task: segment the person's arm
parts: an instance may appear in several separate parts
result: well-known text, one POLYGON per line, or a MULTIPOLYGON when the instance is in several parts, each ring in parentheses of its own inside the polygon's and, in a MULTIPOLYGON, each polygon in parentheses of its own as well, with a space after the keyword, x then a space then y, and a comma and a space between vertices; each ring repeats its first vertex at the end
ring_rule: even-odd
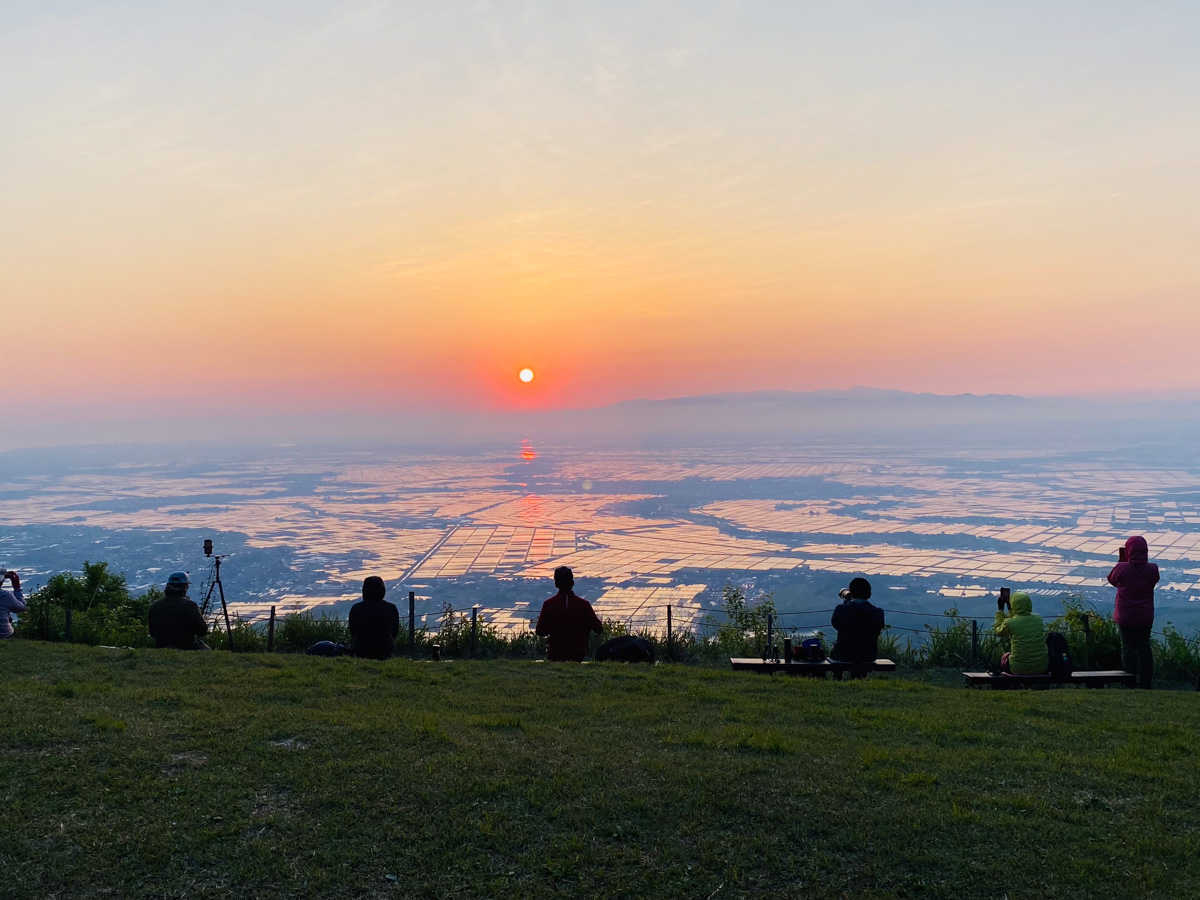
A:
POLYGON ((840 631, 845 628, 845 619, 848 614, 848 603, 840 603, 834 610, 831 619, 831 624, 834 629, 840 631))
POLYGON ((12 584, 12 590, 3 592, 6 594, 6 604, 11 612, 22 612, 27 609, 20 583, 20 578, 17 572, 8 569, 4 574, 12 584))
POLYGON ((193 602, 189 611, 193 627, 193 633, 199 638, 207 634, 209 629, 208 624, 203 617, 198 606, 193 602))
POLYGON ((998 635, 1003 637, 1009 635, 1009 619, 1002 609, 996 613, 994 624, 994 632, 998 635))
POLYGON ((395 642, 399 635, 400 627, 399 609, 393 604, 391 607, 390 622, 390 629, 393 642, 395 642))
POLYGON ((535 630, 535 634, 539 636, 548 636, 550 631, 550 621, 551 615, 549 609, 551 601, 548 600, 543 604, 536 623, 535 630))
POLYGON ((1107 577, 1109 584, 1115 587, 1120 587, 1120 575, 1126 563, 1117 563, 1110 571, 1107 577))
POLYGON ((590 623, 590 630, 599 635, 603 632, 603 624, 592 606, 588 603, 588 612, 591 620, 590 623))

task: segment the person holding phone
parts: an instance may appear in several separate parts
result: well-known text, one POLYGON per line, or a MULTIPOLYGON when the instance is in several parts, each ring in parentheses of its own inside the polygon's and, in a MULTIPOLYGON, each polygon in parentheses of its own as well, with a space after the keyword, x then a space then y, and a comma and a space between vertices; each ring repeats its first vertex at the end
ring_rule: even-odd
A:
POLYGON ((7 639, 12 637, 14 632, 11 617, 11 613, 25 612, 26 607, 18 573, 9 569, 0 576, 0 639, 7 639), (10 581, 12 585, 12 590, 3 589, 3 581, 10 581))
POLYGON ((1040 616, 1034 614, 1030 595, 1025 592, 1010 593, 1009 588, 1002 588, 998 600, 998 611, 995 618, 994 631, 999 637, 1010 639, 1010 650, 1001 656, 1001 671, 1013 675, 1043 675, 1049 671, 1049 656, 1044 623, 1040 616))
POLYGON ((1118 551, 1118 562, 1109 573, 1107 581, 1117 589, 1115 601, 1114 619, 1120 632, 1122 647, 1122 665, 1126 671, 1136 675, 1139 689, 1151 689, 1153 674, 1153 656, 1151 644, 1151 634, 1154 617, 1154 588, 1160 578, 1158 566, 1148 561, 1148 544, 1143 536, 1131 536, 1118 551))

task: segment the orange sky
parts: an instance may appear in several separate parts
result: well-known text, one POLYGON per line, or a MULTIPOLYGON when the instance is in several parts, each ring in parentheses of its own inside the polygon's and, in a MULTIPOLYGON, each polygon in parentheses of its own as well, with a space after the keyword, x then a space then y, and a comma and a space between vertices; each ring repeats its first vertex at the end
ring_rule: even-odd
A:
POLYGON ((819 13, 729 3, 549 4, 394 4, 296 5, 294 14, 265 3, 46 12, 30 4, 0 39, 0 83, 22 86, 0 97, 6 140, 0 144, 0 300, 6 343, 4 405, 32 418, 71 409, 287 411, 568 407, 715 391, 873 386, 944 392, 1089 393, 1200 389, 1194 358, 1200 323, 1200 91, 1200 8, 1188 3, 1090 5, 1086 22, 1067 4, 847 4, 819 13), (515 379, 524 364, 539 374, 528 388, 515 379))

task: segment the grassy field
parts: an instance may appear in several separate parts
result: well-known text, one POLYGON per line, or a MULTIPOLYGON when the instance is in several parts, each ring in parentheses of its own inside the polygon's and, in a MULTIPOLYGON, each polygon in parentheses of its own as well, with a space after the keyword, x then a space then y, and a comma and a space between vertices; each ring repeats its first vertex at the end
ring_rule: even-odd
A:
POLYGON ((529 662, 372 662, 304 657, 128 651, 14 641, 1 643, 0 762, 3 766, 0 895, 6 898, 163 897, 797 897, 1045 898, 1190 897, 1200 896, 1200 694, 1125 691, 978 692, 898 677, 830 684, 691 667, 564 666, 529 662))

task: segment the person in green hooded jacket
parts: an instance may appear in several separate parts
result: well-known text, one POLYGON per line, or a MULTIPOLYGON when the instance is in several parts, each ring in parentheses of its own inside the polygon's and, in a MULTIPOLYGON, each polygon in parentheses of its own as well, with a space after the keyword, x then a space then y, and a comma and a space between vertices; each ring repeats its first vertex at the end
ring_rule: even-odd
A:
POLYGON ((1043 675, 1049 671, 1049 660, 1044 623, 1040 616, 1034 614, 1030 594, 1016 591, 1009 599, 1002 594, 998 601, 998 610, 995 620, 994 631, 1000 637, 1010 639, 1010 651, 1002 655, 1001 671, 1016 675, 1043 675), (1007 604, 1010 614, 1006 615, 1004 609, 1007 604))

